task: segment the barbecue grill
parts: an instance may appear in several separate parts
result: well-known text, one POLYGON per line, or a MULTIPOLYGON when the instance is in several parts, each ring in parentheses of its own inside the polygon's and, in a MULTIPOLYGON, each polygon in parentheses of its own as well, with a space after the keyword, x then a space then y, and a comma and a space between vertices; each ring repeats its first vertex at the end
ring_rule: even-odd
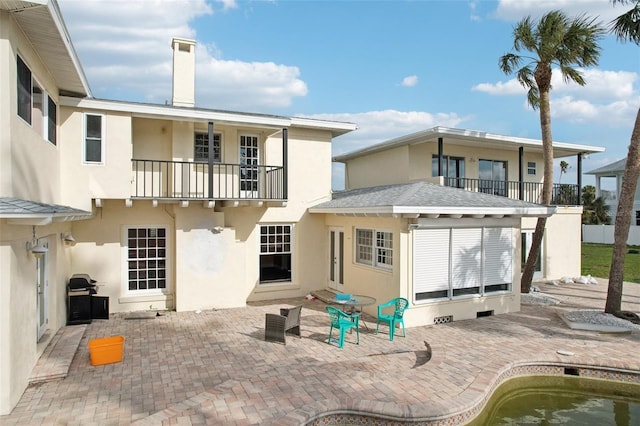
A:
POLYGON ((67 324, 70 325, 91 323, 93 319, 108 319, 109 312, 108 297, 97 296, 97 281, 93 279, 86 273, 79 273, 71 276, 67 286, 67 293, 68 315, 67 324))

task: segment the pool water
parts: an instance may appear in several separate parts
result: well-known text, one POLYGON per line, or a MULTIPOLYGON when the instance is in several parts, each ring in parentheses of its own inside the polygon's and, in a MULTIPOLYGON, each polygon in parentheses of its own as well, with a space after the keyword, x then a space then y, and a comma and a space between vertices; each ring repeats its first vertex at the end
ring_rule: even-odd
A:
POLYGON ((604 380, 569 376, 531 376, 511 379, 499 386, 479 416, 468 424, 473 426, 488 425, 494 426, 537 425, 592 425, 603 426, 610 425, 621 426, 640 425, 640 384, 604 380))

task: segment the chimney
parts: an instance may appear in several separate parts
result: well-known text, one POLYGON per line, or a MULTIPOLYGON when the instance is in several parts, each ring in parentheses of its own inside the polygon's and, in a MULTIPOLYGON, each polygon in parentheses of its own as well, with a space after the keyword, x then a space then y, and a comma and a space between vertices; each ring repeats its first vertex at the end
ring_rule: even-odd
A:
POLYGON ((195 40, 184 39, 180 38, 172 38, 173 60, 173 73, 172 96, 172 105, 179 106, 193 107, 195 103, 195 40))

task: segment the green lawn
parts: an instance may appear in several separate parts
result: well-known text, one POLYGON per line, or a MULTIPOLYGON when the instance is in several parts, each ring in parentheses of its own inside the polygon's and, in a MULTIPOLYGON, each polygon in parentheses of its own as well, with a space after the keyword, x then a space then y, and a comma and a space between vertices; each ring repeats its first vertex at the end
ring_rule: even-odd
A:
MULTIPOLYGON (((582 243, 582 275, 590 275, 595 277, 608 278, 612 253, 612 245, 598 244, 582 243)), ((640 283, 640 253, 628 253, 625 257, 624 280, 629 282, 640 283)), ((636 246, 629 246, 628 250, 640 252, 640 247, 636 246)))

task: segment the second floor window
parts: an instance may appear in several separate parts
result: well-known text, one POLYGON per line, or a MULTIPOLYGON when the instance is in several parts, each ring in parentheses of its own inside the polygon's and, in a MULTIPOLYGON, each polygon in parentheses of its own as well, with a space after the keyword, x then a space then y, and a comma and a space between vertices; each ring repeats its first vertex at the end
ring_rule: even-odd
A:
POLYGON ((95 163, 102 164, 104 161, 104 133, 103 116, 94 114, 85 114, 85 132, 84 155, 84 163, 95 163))
POLYGON ((534 162, 527 162, 527 174, 530 175, 536 175, 536 163, 534 162))
POLYGON ((17 86, 18 92, 17 101, 18 103, 17 108, 18 116, 31 125, 32 119, 31 113, 32 103, 32 76, 31 71, 21 58, 18 55, 17 60, 17 86))
MULTIPOLYGON (((442 172, 442 176, 450 178, 465 178, 465 165, 464 158, 458 157, 443 156, 442 165, 443 169, 442 172)), ((435 177, 439 176, 438 171, 438 155, 432 155, 432 176, 435 177)))
MULTIPOLYGON (((199 162, 208 162, 209 149, 208 142, 208 132, 196 132, 194 136, 194 161, 199 162)), ((222 162, 221 153, 221 133, 214 133, 213 144, 213 162, 222 162)))
POLYGON ((18 55, 17 60, 17 112, 19 116, 44 138, 55 145, 57 141, 57 106, 51 97, 47 94, 33 77, 32 72, 22 59, 18 55))

